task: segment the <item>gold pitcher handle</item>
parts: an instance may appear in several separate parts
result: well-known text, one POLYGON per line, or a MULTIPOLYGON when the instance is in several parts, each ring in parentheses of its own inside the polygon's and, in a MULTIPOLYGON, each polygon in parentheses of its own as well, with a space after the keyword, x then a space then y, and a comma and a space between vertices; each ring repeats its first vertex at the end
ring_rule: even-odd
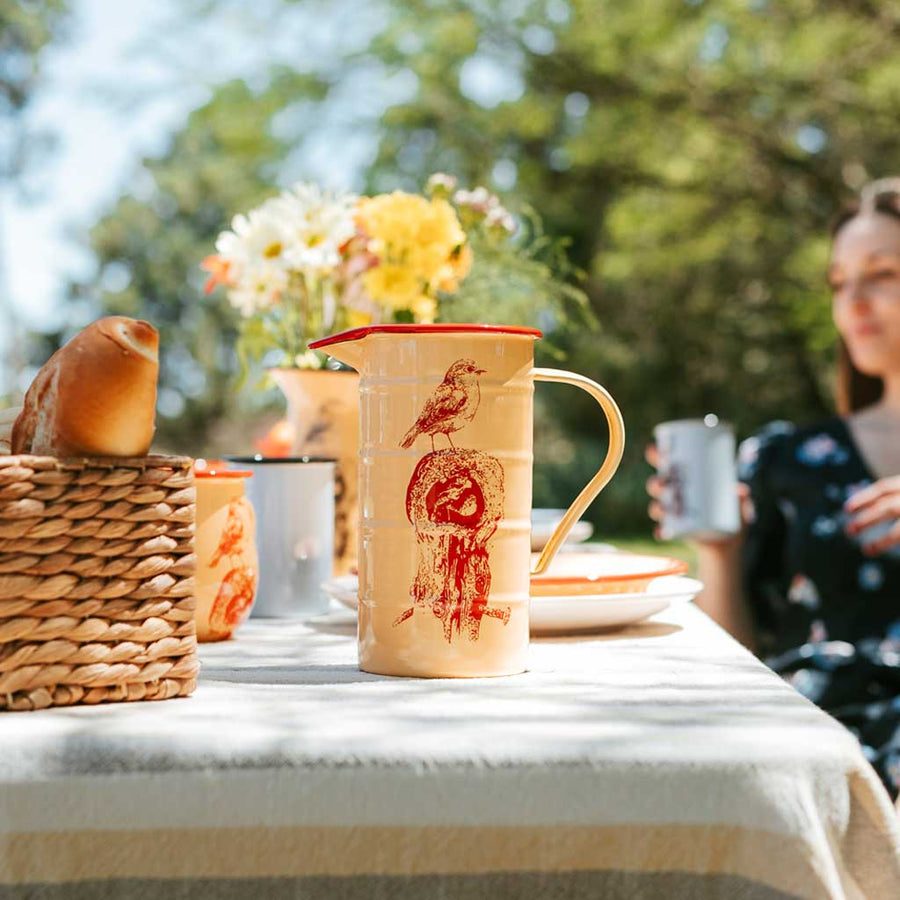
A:
POLYGON ((620 464, 624 449, 625 431, 623 418, 617 405, 605 388, 585 376, 562 370, 546 368, 534 368, 533 373, 535 381, 568 384, 576 386, 590 394, 603 409, 609 428, 609 444, 606 456, 599 470, 582 490, 565 514, 544 548, 531 575, 540 575, 544 572, 565 540, 574 524, 578 521, 590 504, 611 479, 620 464))

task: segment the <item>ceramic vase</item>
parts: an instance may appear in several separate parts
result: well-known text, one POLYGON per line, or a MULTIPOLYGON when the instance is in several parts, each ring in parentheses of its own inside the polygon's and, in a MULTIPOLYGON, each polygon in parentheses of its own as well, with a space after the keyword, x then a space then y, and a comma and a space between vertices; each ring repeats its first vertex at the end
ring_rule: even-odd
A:
POLYGON ((357 462, 359 425, 358 374, 348 371, 285 369, 271 369, 270 374, 287 399, 287 410, 294 437, 291 455, 334 459, 336 463, 335 482, 334 575, 344 575, 356 570, 358 550, 358 466, 357 462))

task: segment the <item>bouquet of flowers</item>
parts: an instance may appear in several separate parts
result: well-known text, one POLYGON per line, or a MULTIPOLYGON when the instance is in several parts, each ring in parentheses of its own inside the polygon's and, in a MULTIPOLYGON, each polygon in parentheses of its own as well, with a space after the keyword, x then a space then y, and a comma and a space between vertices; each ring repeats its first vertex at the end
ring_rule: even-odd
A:
POLYGON ((241 314, 238 352, 243 365, 260 358, 282 367, 320 368, 327 357, 308 349, 309 341, 344 328, 380 322, 433 322, 437 318, 459 320, 458 312, 471 321, 488 321, 488 304, 503 310, 520 292, 527 308, 508 311, 506 318, 534 320, 540 311, 552 310, 554 300, 572 300, 584 306, 583 294, 557 276, 566 264, 563 249, 540 236, 535 217, 518 222, 485 187, 458 191, 454 177, 437 173, 430 178, 424 195, 399 191, 368 197, 324 190, 314 184, 300 183, 245 215, 235 215, 231 229, 218 235, 215 253, 201 264, 208 273, 207 293, 224 285, 229 301, 241 314), (504 293, 507 302, 491 303, 496 292, 504 293), (556 255, 546 260, 548 248, 556 255))

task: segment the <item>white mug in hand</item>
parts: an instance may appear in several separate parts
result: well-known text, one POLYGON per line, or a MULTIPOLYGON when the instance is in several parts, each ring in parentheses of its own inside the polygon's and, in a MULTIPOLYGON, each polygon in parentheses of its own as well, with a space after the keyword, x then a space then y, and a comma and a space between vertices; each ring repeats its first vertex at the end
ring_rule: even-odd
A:
POLYGON ((653 430, 660 460, 658 470, 664 486, 660 501, 664 510, 660 533, 664 539, 690 537, 702 540, 720 540, 737 534, 741 527, 735 456, 735 437, 730 425, 719 422, 716 416, 708 415, 703 419, 689 419, 661 423, 653 430))

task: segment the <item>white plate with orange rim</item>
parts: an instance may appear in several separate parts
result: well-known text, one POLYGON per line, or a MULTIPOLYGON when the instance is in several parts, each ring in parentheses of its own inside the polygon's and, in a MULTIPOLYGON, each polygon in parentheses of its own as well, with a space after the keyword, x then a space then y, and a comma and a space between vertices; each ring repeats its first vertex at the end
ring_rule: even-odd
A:
MULTIPOLYGON (((609 592, 591 595, 577 594, 562 594, 554 596, 532 596, 530 612, 531 631, 535 634, 558 634, 621 627, 639 622, 677 603, 691 602, 703 588, 702 582, 680 575, 653 578, 643 591, 609 592)), ((350 609, 356 609, 358 605, 358 578, 354 574, 333 579, 323 584, 323 589, 334 599, 350 609)))
POLYGON ((649 583, 644 591, 621 593, 583 594, 548 596, 531 596, 530 630, 535 635, 581 632, 624 627, 642 621, 674 604, 692 601, 704 587, 697 579, 677 575, 657 577, 649 583))
MULTIPOLYGON (((563 596, 642 593, 658 578, 684 575, 689 567, 686 562, 671 557, 639 554, 613 551, 600 553, 588 552, 574 552, 560 553, 554 558, 545 572, 531 577, 531 596, 556 597, 563 596)), ((533 565, 539 557, 533 555, 533 565)))

